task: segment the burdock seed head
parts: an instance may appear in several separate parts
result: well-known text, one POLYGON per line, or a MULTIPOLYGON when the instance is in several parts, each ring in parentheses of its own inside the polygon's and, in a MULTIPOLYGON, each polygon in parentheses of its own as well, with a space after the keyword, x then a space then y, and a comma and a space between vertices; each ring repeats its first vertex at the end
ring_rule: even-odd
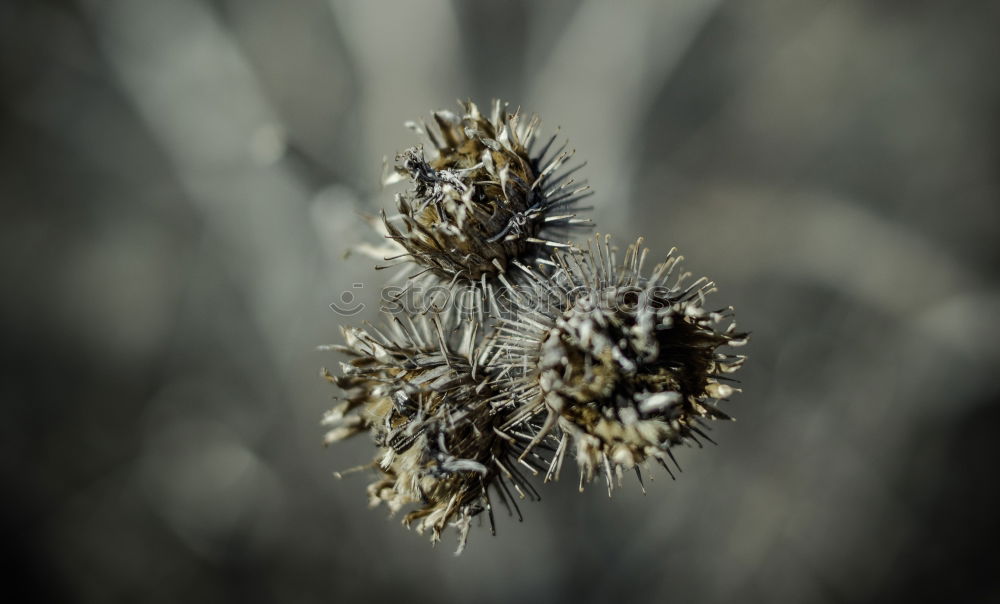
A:
POLYGON ((622 265, 617 263, 615 251, 606 238, 585 250, 557 251, 552 260, 557 270, 552 278, 543 278, 529 270, 523 285, 515 289, 516 317, 502 320, 497 344, 505 353, 503 374, 513 376, 507 390, 509 405, 517 410, 509 421, 512 426, 537 416, 547 417, 533 442, 541 442, 552 434, 559 442, 545 480, 557 475, 568 446, 573 448, 580 471, 580 488, 598 472, 604 473, 611 493, 613 474, 620 480, 622 472, 653 458, 664 465, 673 457, 670 447, 705 436, 702 426, 705 419, 728 418, 716 405, 738 389, 727 384, 727 376, 742 364, 743 357, 720 351, 722 347, 743 345, 746 335, 735 332, 730 310, 706 311, 703 299, 715 289, 704 277, 685 286, 686 275, 674 275, 679 257, 670 256, 646 277, 641 272, 647 253, 640 240, 627 248, 622 265), (724 321, 729 325, 721 331, 717 326, 724 321))
POLYGON ((590 191, 570 178, 576 169, 557 172, 573 153, 551 147, 556 137, 534 149, 540 119, 507 112, 505 104, 495 100, 487 117, 471 102, 461 103, 461 112, 434 111, 432 123, 408 124, 430 142, 399 153, 387 183, 406 181, 410 187, 395 196, 398 213, 372 220, 390 241, 386 249, 358 248, 406 267, 407 286, 384 300, 400 311, 382 331, 373 327, 343 329, 346 344, 334 347, 350 356, 339 374, 322 373, 342 390, 342 402, 324 416, 327 444, 364 432, 372 436, 376 449, 373 461, 356 469, 372 469, 377 477, 367 488, 371 505, 386 504, 391 514, 406 509, 403 523, 437 542, 448 525, 457 528, 460 553, 466 542, 472 519, 485 511, 495 535, 493 501, 522 517, 516 499, 540 499, 523 470, 557 480, 567 451, 577 460, 581 489, 599 473, 606 478, 609 495, 625 470, 634 469, 641 481, 640 467, 656 460, 672 475, 673 447, 707 439, 708 420, 729 418, 717 405, 737 391, 729 375, 741 366, 745 357, 727 351, 746 342, 746 334, 736 332, 732 309, 706 310, 704 298, 716 290, 704 277, 687 285, 671 253, 647 275, 642 268, 647 255, 640 239, 626 249, 621 264, 608 239, 594 239, 584 251, 566 242, 561 233, 589 221, 575 217, 576 203, 590 191))
POLYGON ((422 145, 399 152, 394 172, 385 180, 387 184, 407 179, 413 187, 396 195, 397 216, 381 215, 389 237, 405 249, 397 258, 406 258, 417 265, 415 274, 428 274, 450 283, 485 284, 512 269, 515 260, 528 264, 545 248, 566 245, 552 239, 566 228, 588 222, 575 216, 572 206, 588 193, 588 186, 574 183, 570 172, 555 174, 573 153, 562 148, 552 150, 555 135, 537 151, 533 146, 540 122, 536 115, 525 120, 520 113, 508 113, 505 105, 496 99, 489 116, 483 116, 473 102, 462 103, 461 116, 445 110, 434 112, 432 125, 409 123, 410 127, 430 140, 429 154, 422 145))
POLYGON ((477 323, 469 321, 461 332, 455 333, 456 321, 447 317, 422 315, 413 320, 392 320, 386 334, 372 327, 344 330, 347 345, 336 347, 353 358, 342 366, 342 375, 323 374, 344 391, 343 402, 327 414, 322 422, 329 427, 326 443, 338 441, 365 430, 371 432, 378 452, 370 465, 379 476, 367 489, 372 506, 385 503, 392 513, 413 505, 402 521, 408 527, 414 524, 419 534, 429 530, 432 542, 439 541, 443 530, 449 525, 457 528, 459 536, 458 554, 464 547, 472 518, 486 510, 495 535, 491 490, 507 506, 516 506, 511 488, 522 498, 538 499, 538 494, 515 465, 530 438, 510 435, 499 429, 508 420, 508 410, 492 408, 487 399, 493 394, 490 377, 482 365, 492 351, 489 343, 477 346, 477 323))

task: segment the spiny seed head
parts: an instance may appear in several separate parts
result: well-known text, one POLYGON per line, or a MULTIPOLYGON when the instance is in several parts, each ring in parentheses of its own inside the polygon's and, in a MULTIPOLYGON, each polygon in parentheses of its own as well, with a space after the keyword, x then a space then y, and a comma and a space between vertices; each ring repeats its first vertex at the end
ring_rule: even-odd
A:
POLYGON ((439 541, 443 530, 450 525, 458 528, 460 553, 464 547, 472 518, 487 510, 493 527, 493 513, 489 490, 493 489, 505 504, 512 499, 507 480, 519 494, 538 495, 513 464, 528 440, 503 433, 498 429, 506 420, 506 410, 494 410, 487 401, 492 394, 489 376, 479 367, 490 346, 476 347, 476 327, 467 323, 459 338, 453 337, 456 322, 447 318, 419 316, 416 321, 393 321, 388 336, 373 328, 345 330, 347 345, 338 348, 354 358, 343 366, 342 376, 323 374, 345 392, 344 401, 326 415, 323 423, 328 426, 327 443, 340 440, 362 431, 370 431, 378 450, 371 467, 378 473, 378 479, 367 487, 371 505, 386 504, 392 514, 409 505, 417 506, 402 518, 406 526, 414 525, 419 534, 429 530, 432 542, 439 541))
POLYGON ((669 257, 647 277, 642 275, 642 265, 647 253, 641 239, 627 249, 622 265, 617 264, 615 252, 606 239, 582 251, 557 252, 552 259, 558 270, 548 279, 531 272, 512 300, 518 305, 516 317, 502 319, 498 343, 506 353, 506 374, 512 376, 510 405, 518 409, 512 423, 544 413, 547 421, 534 440, 539 443, 558 427, 559 445, 547 478, 557 473, 567 446, 572 443, 581 473, 581 485, 603 470, 611 493, 613 476, 653 458, 666 465, 671 447, 704 435, 699 425, 706 419, 729 417, 715 406, 718 400, 728 398, 736 389, 726 383, 726 375, 740 367, 744 358, 719 351, 720 347, 741 345, 747 336, 735 332, 735 322, 722 331, 716 326, 731 317, 731 309, 709 312, 704 309, 704 297, 715 289, 705 278, 684 286, 685 275, 673 277, 679 257, 669 257))
POLYGON ((396 195, 397 216, 381 215, 388 236, 405 250, 397 257, 406 257, 417 265, 418 274, 429 273, 441 281, 484 284, 511 269, 514 261, 529 263, 547 246, 565 245, 546 239, 570 227, 588 222, 573 215, 572 206, 588 193, 588 186, 574 183, 567 173, 557 177, 555 173, 573 153, 562 148, 552 151, 553 136, 540 150, 532 151, 540 120, 536 115, 526 120, 518 113, 508 114, 505 105, 496 99, 487 118, 472 101, 463 103, 461 116, 445 110, 433 112, 433 125, 409 123, 410 127, 427 137, 433 150, 428 158, 422 145, 398 153, 394 173, 385 180, 389 184, 408 179, 413 188, 396 195))
POLYGON ((495 100, 488 118, 471 102, 462 103, 460 114, 437 110, 431 124, 408 124, 430 143, 401 151, 386 184, 407 181, 410 187, 395 196, 398 213, 371 220, 390 240, 386 248, 358 247, 367 253, 399 262, 409 283, 387 301, 403 314, 391 317, 385 333, 372 326, 344 330, 345 345, 335 347, 350 356, 339 375, 322 374, 343 391, 342 402, 324 416, 327 444, 367 431, 377 447, 373 462, 362 467, 378 475, 367 489, 371 505, 385 504, 393 514, 405 508, 404 524, 439 541, 446 526, 456 526, 461 553, 473 518, 486 511, 494 534, 493 496, 521 518, 516 499, 540 499, 521 468, 556 480, 568 451, 576 458, 582 486, 601 472, 610 491, 626 471, 655 460, 671 473, 672 447, 706 438, 707 420, 729 417, 716 406, 737 390, 728 376, 742 365, 744 357, 726 351, 747 341, 731 321, 733 309, 705 310, 705 297, 716 290, 705 278, 686 285, 687 274, 677 274, 678 257, 670 255, 647 275, 642 270, 647 254, 641 239, 628 247, 620 264, 608 239, 596 239, 583 250, 555 239, 565 230, 589 222, 575 217, 573 207, 590 190, 569 177, 577 168, 556 174, 573 152, 553 148, 554 136, 538 150, 533 148, 540 122, 536 115, 526 119, 495 100))

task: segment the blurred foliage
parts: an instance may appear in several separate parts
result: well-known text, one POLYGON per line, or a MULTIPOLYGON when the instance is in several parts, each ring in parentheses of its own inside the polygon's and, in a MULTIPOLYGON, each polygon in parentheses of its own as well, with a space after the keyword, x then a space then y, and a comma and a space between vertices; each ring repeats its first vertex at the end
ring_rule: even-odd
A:
POLYGON ((998 171, 1000 11, 996 2, 640 1, 631 3, 257 0, 11 1, 0 6, 0 186, 4 340, 0 447, 7 570, 17 586, 58 601, 466 601, 626 601, 861 602, 932 597, 985 601, 999 596, 991 538, 996 536, 997 388, 991 377, 1000 359, 1000 194, 998 171), (617 492, 612 503, 599 487, 577 497, 572 479, 548 490, 544 506, 525 506, 526 524, 500 517, 497 539, 479 535, 459 559, 367 509, 362 478, 335 481, 330 474, 368 459, 368 442, 324 451, 319 420, 333 393, 317 373, 340 359, 314 346, 337 340, 340 318, 326 306, 357 282, 370 319, 379 295, 368 262, 343 253, 358 242, 377 243, 359 215, 389 206, 392 194, 377 188, 382 159, 414 142, 402 123, 465 97, 484 103, 495 96, 511 99, 569 137, 595 191, 593 218, 623 242, 644 234, 658 257, 677 244, 694 273, 711 275, 753 336, 740 397, 726 409, 740 420, 715 430, 720 446, 680 455, 684 475, 617 492))

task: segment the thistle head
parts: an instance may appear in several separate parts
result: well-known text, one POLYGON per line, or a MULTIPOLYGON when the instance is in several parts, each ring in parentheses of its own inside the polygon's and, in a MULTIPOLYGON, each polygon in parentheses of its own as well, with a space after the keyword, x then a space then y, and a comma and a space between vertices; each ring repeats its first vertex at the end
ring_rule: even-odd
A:
POLYGON ((327 443, 337 441, 363 431, 370 431, 377 449, 374 461, 367 466, 375 470, 378 478, 367 487, 371 505, 385 504, 392 514, 409 507, 402 521, 407 527, 414 526, 419 533, 429 532, 433 543, 438 541, 447 525, 458 528, 460 553, 464 547, 472 518, 487 511, 493 529, 492 491, 506 505, 513 501, 511 487, 521 495, 536 499, 538 495, 514 465, 514 459, 523 452, 526 441, 502 432, 499 428, 506 420, 506 411, 492 408, 487 399, 493 394, 490 375, 480 366, 490 346, 476 346, 476 325, 470 324, 456 337, 456 322, 440 317, 417 316, 417 320, 393 321, 386 334, 374 328, 345 330, 346 345, 338 348, 354 358, 344 365, 340 377, 324 372, 327 378, 345 391, 344 401, 325 416, 324 422, 329 428, 327 443))
POLYGON ((516 261, 528 264, 547 247, 565 245, 550 238, 570 227, 588 222, 576 217, 572 208, 589 190, 585 184, 576 184, 569 174, 555 174, 573 153, 562 148, 553 150, 554 135, 540 150, 532 150, 541 120, 536 115, 525 120, 520 113, 508 113, 504 104, 496 100, 489 116, 482 115, 474 102, 463 103, 461 116, 448 111, 434 111, 432 125, 411 123, 409 127, 426 136, 431 148, 429 157, 422 146, 411 147, 397 155, 395 168, 386 184, 407 180, 413 187, 395 196, 398 215, 382 217, 387 236, 404 248, 399 257, 414 262, 420 274, 428 273, 438 280, 468 284, 492 282, 513 268, 516 261))
POLYGON ((703 420, 729 417, 716 406, 738 389, 728 384, 727 376, 740 366, 744 358, 719 350, 744 343, 746 335, 735 332, 730 309, 707 311, 704 298, 715 289, 703 278, 685 286, 686 275, 675 275, 678 257, 669 257, 647 277, 641 273, 646 254, 641 239, 627 249, 621 265, 607 239, 582 251, 557 252, 552 260, 557 272, 549 279, 528 271, 528 281, 513 299, 519 306, 515 317, 502 320, 499 342, 506 352, 513 407, 521 409, 514 422, 541 414, 547 417, 534 442, 540 442, 552 433, 557 434, 559 451, 549 469, 549 479, 557 473, 567 446, 574 447, 582 484, 602 471, 611 491, 612 477, 652 459, 667 464, 673 446, 704 437, 703 420))

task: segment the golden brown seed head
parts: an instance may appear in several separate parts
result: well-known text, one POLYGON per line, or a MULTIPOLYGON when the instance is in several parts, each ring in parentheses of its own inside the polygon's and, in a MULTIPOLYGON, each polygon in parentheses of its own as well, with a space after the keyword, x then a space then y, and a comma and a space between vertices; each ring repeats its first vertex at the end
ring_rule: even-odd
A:
POLYGON ((701 421, 729 417, 716 407, 717 400, 727 398, 735 389, 724 382, 741 364, 743 358, 719 351, 721 347, 741 345, 746 335, 736 333, 734 323, 722 331, 716 326, 730 316, 730 310, 709 313, 703 307, 705 296, 714 289, 711 283, 701 279, 685 287, 683 276, 670 281, 677 259, 671 257, 648 277, 641 275, 641 240, 628 248, 621 266, 614 261, 615 252, 606 241, 585 252, 563 252, 555 255, 559 269, 551 279, 538 278, 522 287, 522 300, 531 300, 532 307, 522 307, 517 318, 505 320, 502 340, 510 354, 507 361, 514 379, 510 389, 523 393, 514 405, 547 415, 546 430, 556 429, 575 446, 582 481, 592 479, 596 472, 603 472, 612 488, 612 471, 619 474, 649 459, 668 460, 670 447, 703 435, 701 421))
POLYGON ((413 188, 396 195, 397 215, 382 218, 389 237, 402 246, 411 260, 441 280, 471 283, 492 279, 510 270, 515 260, 528 264, 547 246, 545 236, 587 221, 576 218, 570 208, 589 191, 586 186, 576 186, 571 179, 553 175, 572 153, 559 150, 550 153, 551 141, 535 154, 531 151, 540 121, 535 115, 526 121, 518 114, 509 114, 500 102, 495 100, 490 117, 484 116, 473 102, 464 103, 462 116, 446 111, 435 112, 433 125, 412 126, 427 136, 434 150, 428 159, 422 146, 410 148, 397 155, 397 164, 387 183, 409 180, 413 188))
POLYGON ((474 335, 467 331, 457 340, 448 336, 455 325, 420 317, 412 329, 396 322, 390 336, 373 329, 345 329, 347 344, 340 349, 353 357, 339 376, 325 375, 345 392, 344 402, 326 415, 324 423, 330 427, 326 442, 338 441, 363 431, 370 431, 378 452, 370 466, 379 476, 367 489, 372 506, 383 503, 394 513, 409 507, 402 521, 421 533, 428 531, 433 542, 440 540, 442 531, 449 525, 459 529, 459 552, 464 546, 472 518, 487 510, 492 518, 491 488, 506 502, 509 480, 519 492, 525 487, 524 477, 507 471, 526 444, 497 431, 506 420, 507 411, 494 409, 487 402, 492 393, 489 376, 477 370, 478 358, 487 352, 473 347, 474 335))

